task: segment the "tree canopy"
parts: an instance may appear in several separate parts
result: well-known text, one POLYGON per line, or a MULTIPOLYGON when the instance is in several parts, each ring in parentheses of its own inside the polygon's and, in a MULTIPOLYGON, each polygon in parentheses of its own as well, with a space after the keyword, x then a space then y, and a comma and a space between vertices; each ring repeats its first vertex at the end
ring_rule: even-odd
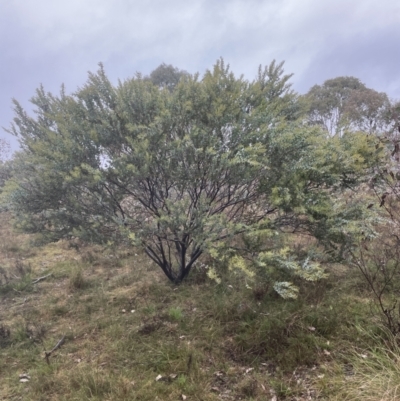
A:
POLYGON ((236 236, 263 231, 276 232, 280 231, 305 232, 330 245, 343 242, 343 230, 352 221, 364 219, 364 207, 336 203, 335 194, 354 188, 365 180, 380 157, 379 147, 373 137, 362 134, 329 139, 319 127, 311 127, 304 122, 304 108, 301 99, 292 91, 289 83, 290 75, 285 75, 281 64, 272 63, 264 68, 260 67, 258 75, 252 82, 234 75, 221 59, 201 77, 184 73, 171 85, 154 80, 159 71, 178 72, 164 65, 150 80, 139 75, 113 86, 101 65, 97 73, 90 73, 87 83, 70 96, 62 89, 58 97, 39 88, 31 101, 36 107, 35 117, 29 116, 18 103, 14 101, 16 117, 10 131, 20 139, 22 150, 15 158, 13 176, 7 184, 5 196, 19 220, 19 226, 27 231, 44 233, 48 239, 54 240, 72 235, 99 242, 123 242, 143 247, 148 256, 160 267, 171 281, 179 283, 186 277, 201 254, 212 250, 236 236))
POLYGON ((168 65, 163 63, 152 71, 149 77, 147 77, 152 83, 160 88, 166 88, 171 91, 174 89, 179 82, 181 78, 190 75, 186 71, 180 70, 172 65, 168 65))
POLYGON ((387 95, 366 87, 358 78, 345 76, 327 80, 321 85, 316 85, 311 88, 306 97, 309 102, 309 122, 320 125, 331 135, 341 135, 346 131, 361 131, 369 133, 375 133, 384 131, 390 122, 388 114, 390 107, 390 103, 387 95))

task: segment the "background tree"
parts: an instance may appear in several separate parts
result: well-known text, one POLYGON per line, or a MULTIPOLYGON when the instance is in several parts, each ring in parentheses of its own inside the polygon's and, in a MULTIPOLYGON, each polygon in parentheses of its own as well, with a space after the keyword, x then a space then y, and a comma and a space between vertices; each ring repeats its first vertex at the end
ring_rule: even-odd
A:
POLYGON ((385 117, 390 103, 387 95, 368 88, 358 79, 354 77, 339 77, 325 81, 322 86, 318 85, 313 86, 307 94, 306 98, 309 102, 309 121, 313 124, 321 125, 330 135, 342 135, 346 130, 373 133, 381 132, 385 130, 387 126, 387 118, 385 117))
POLYGON ((2 138, 0 138, 0 161, 4 161, 7 158, 10 151, 10 147, 9 142, 2 138))
POLYGON ((6 181, 11 178, 12 166, 12 162, 8 160, 7 159, 9 153, 10 147, 9 143, 4 139, 0 139, 0 193, 5 184, 6 181))
POLYGON ((163 63, 151 72, 148 78, 153 84, 160 88, 166 88, 171 91, 174 89, 179 82, 181 78, 189 75, 188 72, 179 69, 173 66, 163 63))
POLYGON ((373 139, 366 137, 329 139, 320 129, 303 124, 297 95, 291 91, 281 64, 260 69, 257 79, 251 82, 235 77, 221 59, 200 81, 197 76, 184 75, 173 91, 161 91, 151 82, 138 76, 113 87, 101 66, 97 74, 90 74, 87 83, 73 95, 68 95, 62 90, 58 97, 39 89, 32 101, 36 108, 35 118, 31 117, 15 102, 16 119, 10 131, 19 137, 23 151, 16 156, 13 178, 8 182, 6 193, 21 227, 27 231, 44 233, 50 240, 75 235, 91 241, 124 241, 142 246, 149 257, 160 266, 170 280, 178 284, 187 276, 200 255, 238 235, 265 229, 274 232, 278 230, 305 231, 331 243, 341 241, 340 232, 345 222, 364 219, 358 208, 334 208, 333 194, 355 186, 366 177, 366 171, 379 160, 373 139))

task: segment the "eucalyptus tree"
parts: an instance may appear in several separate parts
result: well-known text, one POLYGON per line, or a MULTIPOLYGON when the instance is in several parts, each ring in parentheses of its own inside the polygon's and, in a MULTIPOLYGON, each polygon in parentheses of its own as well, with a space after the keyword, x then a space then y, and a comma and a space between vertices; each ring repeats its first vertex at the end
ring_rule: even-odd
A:
POLYGON ((151 72, 148 78, 152 83, 160 88, 166 88, 171 91, 174 89, 179 82, 181 78, 190 75, 185 70, 180 70, 176 67, 163 63, 151 72))
POLYGON ((381 133, 386 130, 388 124, 388 120, 387 116, 390 105, 389 99, 385 93, 381 93, 367 87, 358 78, 352 77, 339 77, 327 80, 321 85, 314 85, 305 96, 309 103, 309 121, 313 124, 320 125, 331 135, 342 135, 346 131, 361 131, 371 133, 381 133))

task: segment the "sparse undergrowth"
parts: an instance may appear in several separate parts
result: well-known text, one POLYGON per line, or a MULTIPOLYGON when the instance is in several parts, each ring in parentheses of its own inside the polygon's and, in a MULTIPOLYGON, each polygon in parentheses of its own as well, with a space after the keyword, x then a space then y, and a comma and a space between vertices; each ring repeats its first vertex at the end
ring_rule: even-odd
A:
POLYGON ((339 266, 331 267, 330 278, 320 283, 301 284, 299 300, 286 302, 260 284, 250 289, 245 287, 239 278, 226 274, 219 285, 205 277, 204 272, 196 270, 187 282, 179 286, 172 286, 142 255, 122 249, 112 250, 83 246, 70 246, 65 242, 39 247, 30 246, 30 237, 11 232, 7 215, 1 214, 0 250, 2 263, 0 290, 0 400, 189 400, 381 400, 396 400, 400 373, 398 366, 399 351, 396 343, 371 317, 370 303, 355 272, 339 266), (46 362, 45 351, 50 354, 46 362))

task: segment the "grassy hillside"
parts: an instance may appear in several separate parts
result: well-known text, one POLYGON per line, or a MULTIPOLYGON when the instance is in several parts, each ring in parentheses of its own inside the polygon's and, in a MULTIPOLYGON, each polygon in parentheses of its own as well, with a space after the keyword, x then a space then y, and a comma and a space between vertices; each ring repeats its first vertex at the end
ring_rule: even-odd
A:
POLYGON ((395 340, 383 329, 362 279, 353 271, 341 266, 329 266, 329 279, 316 283, 301 284, 299 300, 283 301, 269 288, 261 286, 246 287, 241 277, 222 272, 222 284, 212 282, 200 268, 188 280, 178 287, 169 283, 162 272, 143 256, 130 249, 112 249, 89 246, 76 241, 56 243, 44 246, 36 245, 34 237, 12 231, 10 216, 3 213, 0 218, 0 400, 256 400, 400 400, 400 370, 398 349, 395 340))

